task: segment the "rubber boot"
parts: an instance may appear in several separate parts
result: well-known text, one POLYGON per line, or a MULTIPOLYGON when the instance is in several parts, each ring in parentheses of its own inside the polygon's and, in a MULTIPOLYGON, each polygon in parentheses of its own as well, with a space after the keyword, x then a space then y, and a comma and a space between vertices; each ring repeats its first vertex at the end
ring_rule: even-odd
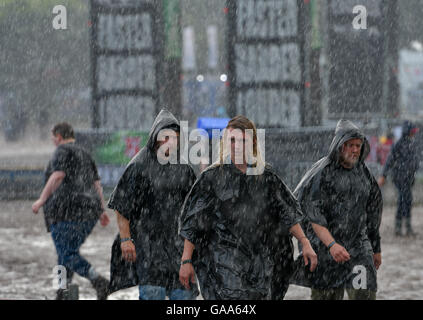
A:
POLYGON ((58 289, 56 292, 56 296, 55 300, 66 300, 65 291, 65 289, 58 289))
POLYGON ((406 235, 410 237, 412 237, 416 236, 416 234, 413 230, 411 226, 411 217, 407 217, 406 220, 406 235))
POLYGON ((395 236, 399 237, 402 236, 402 219, 400 219, 396 218, 395 225, 395 236))

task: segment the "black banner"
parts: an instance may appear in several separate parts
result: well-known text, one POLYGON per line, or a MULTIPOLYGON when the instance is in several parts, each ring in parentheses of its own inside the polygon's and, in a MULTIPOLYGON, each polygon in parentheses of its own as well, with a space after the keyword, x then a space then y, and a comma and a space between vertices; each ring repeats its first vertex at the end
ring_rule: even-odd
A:
POLYGON ((253 121, 258 127, 297 127, 302 125, 302 109, 304 105, 304 45, 303 0, 227 0, 228 17, 227 32, 228 63, 230 88, 229 89, 229 103, 231 116, 238 114, 243 114, 253 121))
POLYGON ((158 14, 157 7, 154 0, 91 0, 91 12, 92 32, 91 32, 93 121, 93 128, 125 129, 149 130, 157 112, 158 88, 160 69, 161 43, 156 22, 158 14))
POLYGON ((329 26, 329 39, 328 52, 330 65, 329 72, 329 93, 328 114, 329 118, 337 118, 345 116, 352 118, 363 118, 370 115, 374 117, 383 113, 384 68, 387 55, 386 48, 386 35, 385 28, 388 22, 386 15, 386 1, 378 0, 329 0, 328 14, 329 26), (357 19, 364 8, 367 15, 367 22, 357 19), (355 20, 362 28, 353 25, 355 20), (357 11, 353 12, 355 6, 357 11))

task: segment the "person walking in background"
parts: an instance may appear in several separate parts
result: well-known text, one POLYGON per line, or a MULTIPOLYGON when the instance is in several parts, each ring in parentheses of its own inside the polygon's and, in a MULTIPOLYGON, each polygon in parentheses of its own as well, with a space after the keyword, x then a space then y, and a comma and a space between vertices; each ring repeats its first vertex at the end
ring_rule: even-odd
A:
POLYGON ((315 272, 311 274, 302 264, 302 260, 298 258, 292 283, 311 288, 311 300, 343 300, 345 288, 350 299, 376 299, 377 283, 377 270, 380 266, 382 261, 381 252, 381 243, 379 231, 383 206, 382 197, 378 184, 364 162, 370 151, 370 146, 365 136, 354 124, 347 120, 340 120, 337 125, 334 137, 330 146, 328 155, 314 164, 301 180, 294 192, 306 217, 304 227, 306 234, 318 256, 319 263, 315 272), (358 272, 362 278, 358 286, 353 284, 358 272))
MULTIPOLYGON (((67 285, 71 283, 74 272, 89 280, 95 289, 99 300, 107 300, 108 290, 108 281, 96 272, 94 268, 78 251, 100 218, 101 226, 107 226, 109 222, 108 216, 104 209, 102 188, 96 165, 89 153, 75 143, 74 131, 70 124, 63 122, 55 125, 52 130, 52 140, 56 147, 54 154, 47 167, 45 174, 45 184, 39 199, 32 204, 32 209, 35 214, 43 207, 47 231, 51 233, 58 257, 58 264, 66 268, 67 285)), ((64 298, 64 289, 58 289, 56 299, 60 300, 64 298)))
POLYGON ((390 175, 395 186, 398 192, 398 198, 397 211, 395 221, 395 236, 402 236, 402 231, 403 221, 405 220, 406 233, 407 237, 416 235, 412 228, 411 221, 411 213, 413 198, 412 193, 412 189, 415 179, 415 175, 419 167, 420 158, 415 138, 416 133, 419 131, 418 127, 409 121, 405 121, 402 127, 402 134, 400 139, 393 146, 384 166, 382 174, 378 181, 379 186, 383 186, 386 182, 386 178, 390 175))

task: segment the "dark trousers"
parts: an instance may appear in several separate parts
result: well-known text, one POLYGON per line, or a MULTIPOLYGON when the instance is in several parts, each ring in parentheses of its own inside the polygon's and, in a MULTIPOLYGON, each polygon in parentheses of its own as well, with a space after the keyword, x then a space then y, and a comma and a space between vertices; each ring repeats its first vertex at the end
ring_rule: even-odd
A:
POLYGON ((311 289, 311 300, 343 300, 344 296, 344 291, 346 291, 350 300, 376 300, 376 292, 374 291, 361 289, 357 290, 353 289, 336 288, 332 289, 321 290, 315 289, 311 289))
POLYGON ((56 223, 51 226, 51 233, 56 249, 58 257, 58 265, 61 265, 65 267, 67 272, 66 276, 68 285, 71 282, 74 271, 83 277, 88 278, 89 272, 91 265, 85 258, 80 255, 79 250, 86 239, 93 229, 97 221, 92 219, 92 221, 76 222, 71 222, 69 221, 56 223))
POLYGON ((398 206, 396 215, 396 219, 395 226, 397 231, 401 231, 402 221, 404 218, 406 222, 406 226, 408 230, 411 228, 411 211, 413 198, 412 195, 412 184, 407 182, 394 182, 396 188, 398 192, 398 206))

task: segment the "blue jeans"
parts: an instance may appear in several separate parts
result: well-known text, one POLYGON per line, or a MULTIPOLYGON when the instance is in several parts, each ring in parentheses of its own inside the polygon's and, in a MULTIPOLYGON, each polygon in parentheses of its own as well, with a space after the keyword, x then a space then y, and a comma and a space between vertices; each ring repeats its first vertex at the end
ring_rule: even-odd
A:
MULTIPOLYGON (((144 285, 139 285, 139 300, 165 300, 166 296, 166 288, 158 286, 144 285)), ((193 295, 192 290, 179 289, 175 289, 169 292, 169 300, 190 300, 194 299, 193 295)))
POLYGON ((51 233, 56 249, 58 257, 58 265, 62 265, 66 267, 68 284, 70 283, 74 272, 78 273, 82 277, 88 278, 88 272, 91 266, 89 262, 80 255, 79 250, 82 245, 95 226, 97 220, 90 220, 92 221, 77 222, 69 221, 61 222, 51 225, 51 233))

